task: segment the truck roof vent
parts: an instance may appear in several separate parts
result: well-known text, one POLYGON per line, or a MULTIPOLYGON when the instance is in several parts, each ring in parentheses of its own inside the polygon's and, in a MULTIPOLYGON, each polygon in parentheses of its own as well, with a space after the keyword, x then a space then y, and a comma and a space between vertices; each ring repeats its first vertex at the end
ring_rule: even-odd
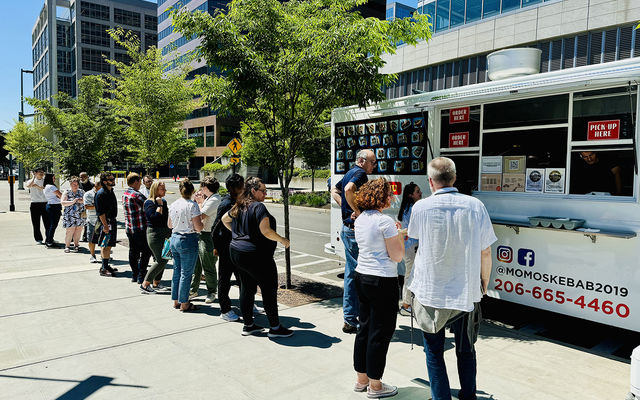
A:
POLYGON ((537 74, 540 70, 541 50, 534 48, 511 48, 494 52, 487 55, 488 67, 488 73, 489 79, 494 81, 513 77, 537 74))

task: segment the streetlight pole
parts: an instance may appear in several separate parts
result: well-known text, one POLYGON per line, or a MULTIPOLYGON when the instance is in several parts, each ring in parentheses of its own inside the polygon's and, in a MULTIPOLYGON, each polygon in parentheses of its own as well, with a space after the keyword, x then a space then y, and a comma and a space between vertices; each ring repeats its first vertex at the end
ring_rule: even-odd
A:
MULTIPOLYGON (((21 83, 21 110, 19 113, 19 121, 23 121, 25 116, 24 111, 24 96, 23 81, 23 77, 24 73, 29 73, 33 74, 33 70, 27 70, 21 68, 21 75, 20 79, 21 83)), ((18 190, 24 190, 24 170, 23 163, 19 161, 18 182, 18 190)), ((29 114, 31 115, 26 116, 33 116, 33 114, 29 114)))

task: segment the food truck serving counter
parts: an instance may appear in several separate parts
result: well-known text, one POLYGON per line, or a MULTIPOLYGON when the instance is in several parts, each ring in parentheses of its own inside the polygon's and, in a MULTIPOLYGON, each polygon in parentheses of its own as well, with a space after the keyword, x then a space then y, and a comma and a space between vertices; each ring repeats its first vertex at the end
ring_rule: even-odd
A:
MULTIPOLYGON (((428 193, 426 165, 433 157, 446 156, 454 160, 457 167, 456 188, 482 200, 491 216, 498 240, 493 247, 493 270, 488 294, 493 297, 640 332, 640 195, 638 176, 638 83, 640 79, 640 58, 436 91, 387 101, 366 109, 348 107, 335 110, 332 115, 332 182, 336 183, 353 164, 356 150, 370 147, 377 156, 377 166, 372 175, 384 176, 392 182, 397 195, 389 215, 397 213, 402 187, 412 180, 428 193)), ((344 256, 338 233, 341 227, 340 208, 332 204, 332 246, 338 254, 344 256)))

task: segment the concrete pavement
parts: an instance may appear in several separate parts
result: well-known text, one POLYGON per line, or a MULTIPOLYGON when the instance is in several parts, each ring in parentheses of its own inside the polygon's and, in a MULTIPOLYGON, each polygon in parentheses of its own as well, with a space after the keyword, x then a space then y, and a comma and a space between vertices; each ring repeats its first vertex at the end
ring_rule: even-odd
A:
MULTIPOLYGON (((98 277, 98 264, 88 264, 88 254, 64 254, 61 249, 52 250, 33 244, 29 217, 26 212, 8 213, 6 181, 0 187, 0 312, 0 399, 135 399, 140 398, 239 399, 364 399, 366 395, 351 391, 355 378, 351 361, 354 336, 341 333, 342 312, 340 299, 294 307, 280 306, 282 322, 297 331, 292 338, 271 340, 266 337, 241 337, 241 323, 228 323, 220 319, 218 304, 202 305, 200 312, 185 315, 173 309, 168 295, 141 295, 126 273, 120 278, 98 277)), ((629 363, 595 354, 484 322, 477 342, 479 399, 595 399, 623 399, 629 387, 629 363)), ((384 381, 399 386, 400 392, 396 399, 428 399, 430 395, 423 351, 419 344, 410 350, 409 318, 398 316, 398 326, 389 350, 384 381)), ((448 334, 446 357, 452 387, 458 388, 452 339, 448 334)), ((126 247, 117 246, 113 256, 120 271, 128 271, 126 247)), ((26 196, 18 194, 17 210, 27 211, 26 196)), ((234 286, 231 297, 237 307, 237 291, 234 286)), ((267 325, 266 317, 259 315, 257 322, 267 325)), ((59 228, 56 238, 62 240, 63 229, 59 228)), ((414 342, 418 343, 419 331, 414 331, 414 342)), ((164 278, 169 280, 171 271, 166 270, 164 278)))

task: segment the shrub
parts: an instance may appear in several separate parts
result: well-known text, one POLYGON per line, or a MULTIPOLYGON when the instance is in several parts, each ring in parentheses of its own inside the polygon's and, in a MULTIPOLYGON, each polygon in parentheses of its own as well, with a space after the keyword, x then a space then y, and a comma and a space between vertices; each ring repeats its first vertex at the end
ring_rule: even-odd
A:
POLYGON ((208 163, 201 168, 202 171, 209 172, 214 172, 226 170, 231 168, 233 166, 230 164, 225 164, 225 165, 218 163, 208 163))

